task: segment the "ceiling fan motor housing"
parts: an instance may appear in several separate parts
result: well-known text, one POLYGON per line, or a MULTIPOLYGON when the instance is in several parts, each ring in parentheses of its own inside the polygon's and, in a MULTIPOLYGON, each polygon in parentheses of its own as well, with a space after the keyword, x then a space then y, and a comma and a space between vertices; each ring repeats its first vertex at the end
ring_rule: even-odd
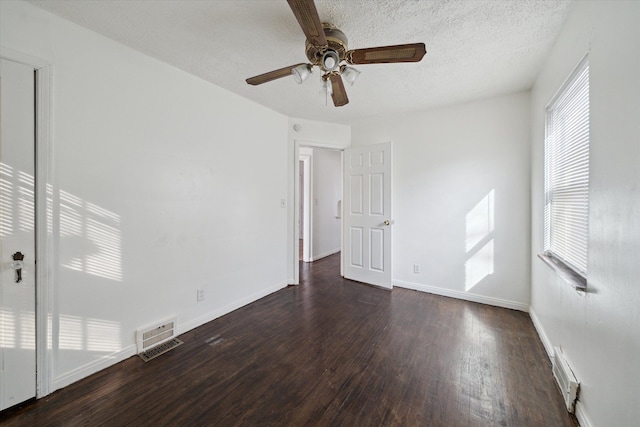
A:
POLYGON ((345 34, 334 26, 327 23, 322 23, 328 45, 328 49, 322 50, 311 44, 307 39, 305 53, 311 64, 321 67, 324 71, 332 71, 337 67, 338 63, 332 69, 325 69, 324 66, 323 60, 327 58, 326 53, 333 50, 338 58, 338 62, 344 61, 348 50, 347 45, 347 38, 345 34))

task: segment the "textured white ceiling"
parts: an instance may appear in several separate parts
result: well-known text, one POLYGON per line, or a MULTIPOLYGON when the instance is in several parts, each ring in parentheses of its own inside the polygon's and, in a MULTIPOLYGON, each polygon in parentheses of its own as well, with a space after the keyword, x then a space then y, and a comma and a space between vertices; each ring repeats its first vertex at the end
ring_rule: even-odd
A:
POLYGON ((424 41, 428 51, 421 63, 358 65, 362 73, 353 87, 346 86, 350 103, 337 109, 319 93, 320 78, 317 72, 299 86, 290 77, 257 86, 245 84, 246 78, 282 67, 305 61, 303 33, 285 0, 222 1, 162 0, 28 0, 33 4, 291 117, 347 124, 369 116, 400 114, 407 111, 462 102, 529 89, 568 13, 574 0, 403 0, 315 0, 321 20, 335 25, 347 35, 350 49, 424 41))

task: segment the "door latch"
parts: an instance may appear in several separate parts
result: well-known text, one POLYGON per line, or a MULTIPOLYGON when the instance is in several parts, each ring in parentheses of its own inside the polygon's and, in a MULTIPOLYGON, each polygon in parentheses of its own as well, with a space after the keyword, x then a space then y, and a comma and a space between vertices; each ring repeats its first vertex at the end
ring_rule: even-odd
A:
POLYGON ((22 271, 24 256, 25 255, 20 252, 16 252, 12 257, 13 259, 13 263, 12 261, 11 266, 16 272, 16 283, 20 283, 22 280, 22 271))

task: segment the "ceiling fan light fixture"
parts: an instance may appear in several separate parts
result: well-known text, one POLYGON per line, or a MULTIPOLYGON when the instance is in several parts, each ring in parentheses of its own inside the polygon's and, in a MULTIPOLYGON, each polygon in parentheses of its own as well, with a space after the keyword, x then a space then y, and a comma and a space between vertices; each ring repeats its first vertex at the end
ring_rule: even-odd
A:
POLYGON ((300 84, 304 81, 310 76, 311 72, 311 66, 308 64, 297 65, 291 72, 293 76, 296 83, 300 84))
POLYGON ((358 77, 361 72, 353 67, 347 66, 343 66, 341 70, 341 74, 344 80, 352 86, 358 77))
POLYGON ((330 72, 336 70, 339 66, 340 61, 339 56, 334 50, 327 50, 323 55, 321 59, 321 66, 325 71, 330 72))

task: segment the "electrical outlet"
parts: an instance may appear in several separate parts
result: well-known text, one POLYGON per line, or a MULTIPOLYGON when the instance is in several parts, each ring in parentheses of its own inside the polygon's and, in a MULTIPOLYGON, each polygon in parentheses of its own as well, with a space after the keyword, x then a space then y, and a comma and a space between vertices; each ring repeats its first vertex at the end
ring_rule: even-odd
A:
POLYGON ((414 264, 413 268, 413 272, 416 274, 419 274, 420 272, 420 265, 418 264, 414 264))
POLYGON ((205 298, 204 290, 200 289, 198 289, 197 292, 197 301, 200 302, 204 300, 205 298))

